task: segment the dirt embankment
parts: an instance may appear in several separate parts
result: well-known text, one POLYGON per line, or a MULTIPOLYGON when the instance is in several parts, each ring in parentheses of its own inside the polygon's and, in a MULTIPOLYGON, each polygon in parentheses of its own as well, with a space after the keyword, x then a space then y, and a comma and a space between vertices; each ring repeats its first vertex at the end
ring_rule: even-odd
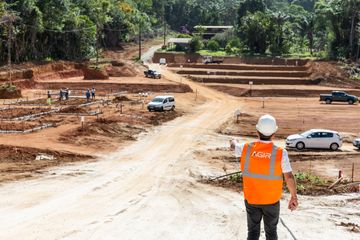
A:
MULTIPOLYGON (((250 91, 249 87, 235 87, 219 85, 211 85, 210 87, 217 90, 228 94, 233 96, 240 97, 319 97, 320 94, 324 94, 327 90, 315 89, 314 90, 310 89, 295 89, 297 88, 289 89, 274 88, 264 89, 260 89, 252 88, 250 91)), ((353 95, 360 96, 360 90, 346 90, 347 93, 353 95)))
POLYGON ((186 84, 175 84, 171 83, 167 84, 162 83, 160 84, 147 84, 125 83, 112 83, 90 82, 55 82, 51 83, 47 82, 45 83, 41 83, 37 84, 37 87, 43 89, 52 89, 56 90, 65 87, 71 89, 90 89, 93 87, 95 87, 97 91, 100 90, 105 90, 109 91, 111 89, 115 92, 119 92, 126 91, 130 93, 149 92, 164 92, 183 93, 192 92, 192 89, 186 84))
POLYGON ((14 147, 10 146, 0 145, 0 183, 34 177, 42 173, 42 171, 49 167, 61 165, 62 164, 94 159, 93 157, 85 155, 70 153, 71 152, 50 151, 45 149, 41 149, 22 147, 14 147))
MULTIPOLYGON (((244 103, 241 109, 241 115, 238 123, 234 117, 225 123, 219 128, 219 132, 223 134, 232 135, 250 136, 255 137, 256 133, 255 125, 259 117, 266 113, 273 115, 278 121, 279 130, 276 136, 278 137, 285 138, 290 135, 300 133, 312 129, 328 129, 340 132, 343 137, 360 135, 360 129, 358 123, 359 119, 358 112, 359 105, 337 104, 328 105, 319 103, 318 99, 308 98, 295 99, 293 98, 269 98, 265 99, 264 106, 262 99, 245 98, 244 103)), ((352 139, 348 139, 350 142, 352 139)))
POLYGON ((22 96, 21 91, 20 89, 16 89, 11 91, 7 90, 9 89, 3 88, 0 87, 0 99, 10 99, 21 98, 22 96))
POLYGON ((138 135, 141 133, 147 132, 152 126, 156 126, 181 116, 183 113, 178 111, 170 112, 161 112, 159 113, 149 112, 145 110, 135 111, 131 111, 129 106, 124 106, 123 111, 127 113, 121 114, 118 109, 117 114, 110 117, 96 119, 94 122, 85 123, 84 125, 60 135, 59 141, 70 144, 80 145, 84 144, 94 146, 100 149, 116 148, 117 143, 136 140, 138 135))
MULTIPOLYGON (((62 106, 80 105, 83 104, 87 103, 87 100, 83 98, 71 98, 67 100, 61 100, 61 102, 58 98, 58 96, 52 97, 51 105, 62 106)), ((44 99, 38 99, 26 101, 22 101, 17 103, 19 105, 27 106, 27 105, 31 106, 32 105, 40 105, 38 106, 44 105, 48 105, 47 99, 43 98, 44 99)))
POLYGON ((0 119, 9 119, 26 116, 29 115, 37 114, 49 111, 49 109, 41 108, 8 108, 0 110, 0 115, 1 113, 0 119))
POLYGON ((341 68, 341 64, 337 62, 333 62, 319 61, 318 62, 314 62, 312 65, 312 73, 313 71, 312 78, 322 79, 321 80, 321 85, 336 87, 353 88, 360 89, 360 81, 352 80, 347 72, 341 68))

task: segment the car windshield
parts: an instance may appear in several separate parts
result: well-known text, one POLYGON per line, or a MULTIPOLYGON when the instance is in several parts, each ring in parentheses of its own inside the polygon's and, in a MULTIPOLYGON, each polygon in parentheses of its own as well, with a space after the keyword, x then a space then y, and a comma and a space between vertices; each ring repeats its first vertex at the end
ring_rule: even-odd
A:
POLYGON ((302 133, 299 135, 306 137, 312 134, 314 132, 310 131, 307 131, 302 133))
POLYGON ((155 98, 151 101, 154 102, 163 102, 164 99, 162 98, 155 98))

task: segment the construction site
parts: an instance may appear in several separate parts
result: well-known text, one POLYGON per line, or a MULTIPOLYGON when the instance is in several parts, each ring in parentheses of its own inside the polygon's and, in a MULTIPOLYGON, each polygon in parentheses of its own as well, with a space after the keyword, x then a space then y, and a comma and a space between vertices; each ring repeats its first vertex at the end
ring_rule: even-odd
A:
MULTIPOLYGON (((330 93, 335 90, 360 96, 360 83, 350 79, 337 62, 252 58, 227 58, 220 64, 205 64, 197 56, 170 57, 154 52, 161 47, 158 39, 144 43, 142 63, 132 61, 138 50, 137 45, 129 44, 124 49, 104 51, 100 71, 92 69, 89 63, 78 63, 63 61, 37 64, 33 63, 14 65, 11 74, 12 83, 17 86, 18 92, 0 95, 0 204, 0 239, 118 239, 119 234, 125 239, 183 239, 245 239, 247 235, 241 175, 235 173, 239 171, 239 160, 229 148, 229 140, 236 138, 240 143, 257 139, 255 126, 259 117, 267 112, 277 118, 279 127, 275 140, 276 145, 286 148, 285 139, 290 135, 313 129, 330 129, 340 133, 343 143, 339 150, 288 150, 291 164, 298 181, 299 210, 291 213, 283 203, 279 239, 358 239, 360 235, 359 207, 360 169, 360 151, 352 145, 353 140, 360 137, 359 104, 335 103, 331 105, 319 102, 319 94, 330 93), (146 105, 158 95, 170 95, 176 98, 176 111, 149 112, 146 105), (143 73, 147 69, 157 70, 162 75, 161 79, 146 78, 143 73), (96 96, 86 99, 87 89, 96 89, 96 96), (59 94, 60 89, 69 89, 68 97, 62 98, 59 94), (168 65, 159 65, 159 58, 165 58, 168 65)), ((8 70, 5 66, 0 69, 0 81, 8 81, 8 70)), ((289 194, 284 193, 282 201, 289 199, 289 194)))

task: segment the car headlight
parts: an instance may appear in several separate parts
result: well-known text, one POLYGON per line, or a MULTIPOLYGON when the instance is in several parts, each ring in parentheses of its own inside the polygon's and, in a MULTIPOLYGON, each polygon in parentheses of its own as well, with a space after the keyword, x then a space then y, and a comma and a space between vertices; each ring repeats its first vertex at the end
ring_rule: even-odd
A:
POLYGON ((292 142, 293 142, 297 139, 288 139, 285 141, 292 142))

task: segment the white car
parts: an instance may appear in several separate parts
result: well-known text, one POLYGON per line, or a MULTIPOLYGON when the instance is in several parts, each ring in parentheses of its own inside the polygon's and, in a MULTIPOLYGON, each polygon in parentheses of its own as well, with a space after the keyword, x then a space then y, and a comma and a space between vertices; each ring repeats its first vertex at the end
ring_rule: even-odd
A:
POLYGON ((286 147, 291 148, 295 148, 299 150, 302 150, 306 148, 323 149, 329 149, 335 151, 339 149, 342 145, 342 140, 338 132, 329 130, 321 129, 313 129, 302 133, 289 136, 286 140, 286 147))
POLYGON ((147 107, 149 111, 171 111, 175 110, 175 98, 172 96, 157 96, 149 103, 147 107))

